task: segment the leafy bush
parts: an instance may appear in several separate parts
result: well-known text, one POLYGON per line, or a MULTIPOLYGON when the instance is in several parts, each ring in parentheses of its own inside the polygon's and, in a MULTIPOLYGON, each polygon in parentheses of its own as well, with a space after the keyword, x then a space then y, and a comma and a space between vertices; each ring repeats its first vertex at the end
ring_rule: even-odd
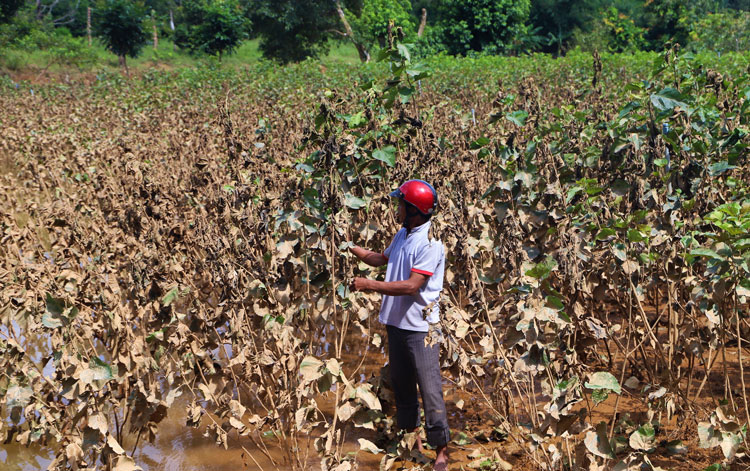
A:
MULTIPOLYGON (((4 65, 12 70, 18 70, 30 64, 29 55, 33 53, 36 59, 41 59, 41 66, 48 67, 54 64, 63 64, 72 66, 81 67, 95 63, 97 59, 97 51, 89 46, 86 39, 73 37, 66 28, 49 29, 45 28, 33 28, 27 34, 14 40, 11 47, 4 48, 2 55, 4 65)), ((40 62, 32 60, 31 63, 40 62)))
POLYGON ((36 28, 31 30, 25 35, 17 39, 14 45, 20 49, 29 52, 40 50, 47 50, 66 42, 73 37, 66 28, 36 28))
POLYGON ((339 21, 334 12, 333 2, 329 0, 310 0, 303 2, 296 0, 249 0, 246 9, 253 25, 253 32, 261 38, 260 49, 265 57, 284 63, 301 61, 309 57, 316 57, 329 50, 329 31, 339 28, 339 21))
POLYGON ((15 45, 19 39, 23 38, 31 33, 35 30, 45 26, 36 21, 30 11, 21 10, 9 22, 4 24, 0 21, 0 48, 5 48, 15 45))
POLYGON ((431 35, 437 35, 447 53, 457 55, 465 55, 472 52, 484 52, 494 54, 501 53, 509 50, 515 37, 528 18, 530 9, 530 0, 515 1, 507 0, 440 0, 435 7, 438 23, 431 31, 431 35))
POLYGON ((415 20, 411 13, 411 2, 407 0, 367 0, 362 3, 362 8, 360 12, 349 15, 352 29, 357 37, 355 39, 365 45, 368 49, 376 43, 382 48, 386 45, 388 25, 392 20, 394 27, 401 27, 408 35, 415 30, 415 20))
POLYGON ((742 51, 750 49, 750 12, 745 12, 728 10, 723 12, 710 14, 691 24, 689 36, 690 40, 689 47, 693 50, 707 50, 719 52, 742 51))
POLYGON ((546 38, 542 51, 554 53, 559 55, 569 48, 571 40, 576 32, 588 33, 600 17, 602 0, 531 0, 530 24, 539 29, 537 34, 546 38))
POLYGON ((68 65, 73 65, 80 68, 80 67, 94 64, 98 58, 96 50, 89 46, 86 38, 78 37, 73 37, 69 35, 61 38, 64 39, 48 49, 49 61, 50 65, 54 63, 68 65))
POLYGON ((26 66, 27 62, 25 53, 16 49, 4 49, 0 51, 0 63, 2 63, 3 67, 13 71, 17 71, 22 69, 26 66))
POLYGON ((106 0, 98 7, 96 23, 97 34, 103 41, 107 49, 119 57, 122 64, 125 65, 125 56, 136 57, 146 43, 148 38, 143 26, 143 20, 145 16, 145 12, 139 4, 125 0, 106 0))
POLYGON ((608 49, 612 52, 622 52, 626 50, 639 49, 645 45, 644 36, 644 29, 636 26, 633 20, 619 11, 614 7, 610 7, 605 13, 603 21, 608 30, 608 49))
POLYGON ((248 24, 242 13, 236 0, 211 1, 203 0, 190 0, 183 3, 184 18, 175 32, 175 41, 178 46, 183 47, 194 53, 200 52, 221 57, 224 53, 232 53, 247 36, 248 24))

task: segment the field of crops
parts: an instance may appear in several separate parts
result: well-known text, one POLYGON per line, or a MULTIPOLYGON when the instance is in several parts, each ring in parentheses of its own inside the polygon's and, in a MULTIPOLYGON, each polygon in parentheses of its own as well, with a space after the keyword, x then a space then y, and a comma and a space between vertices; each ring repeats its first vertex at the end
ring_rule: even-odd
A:
POLYGON ((396 433, 388 374, 382 367, 385 332, 376 319, 380 296, 349 292, 353 276, 383 276, 347 253, 350 242, 382 251, 397 229, 388 192, 409 177, 433 181, 441 200, 431 229, 446 245, 446 281, 441 301, 442 363, 453 438, 451 449, 464 468, 574 470, 747 469, 749 407, 745 368, 749 356, 750 236, 750 55, 691 56, 672 50, 662 54, 548 57, 409 60, 407 48, 393 47, 375 65, 322 67, 312 62, 280 69, 264 63, 252 70, 196 69, 151 73, 132 79, 103 74, 39 86, 0 79, 0 284, 0 440, 52 453, 51 469, 137 469, 136 451, 159 435, 159 425, 181 405, 188 425, 208 434, 220 446, 240 442, 248 469, 353 470, 373 452, 382 469, 421 469, 411 450, 415 436, 396 433))

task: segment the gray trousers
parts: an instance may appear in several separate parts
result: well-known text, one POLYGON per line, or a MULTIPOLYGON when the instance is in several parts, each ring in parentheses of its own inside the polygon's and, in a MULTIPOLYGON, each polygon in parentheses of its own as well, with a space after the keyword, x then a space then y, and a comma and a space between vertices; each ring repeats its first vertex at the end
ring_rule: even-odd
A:
POLYGON ((443 397, 439 358, 439 343, 427 348, 424 341, 427 333, 405 330, 387 324, 389 361, 391 380, 395 396, 397 412, 397 424, 399 428, 411 430, 420 426, 419 404, 417 393, 417 386, 419 387, 425 412, 425 429, 428 443, 434 447, 447 445, 450 435, 447 419, 447 414, 443 397))

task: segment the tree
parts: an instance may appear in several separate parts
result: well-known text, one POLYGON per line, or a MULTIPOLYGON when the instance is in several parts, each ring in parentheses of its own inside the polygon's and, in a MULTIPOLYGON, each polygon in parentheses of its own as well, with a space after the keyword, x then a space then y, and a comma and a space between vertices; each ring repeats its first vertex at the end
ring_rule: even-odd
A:
POLYGON ((283 63, 303 60, 309 57, 315 57, 328 51, 331 40, 345 38, 351 41, 357 49, 362 62, 369 60, 369 49, 376 43, 384 43, 389 21, 393 20, 395 25, 413 31, 415 22, 410 13, 412 3, 408 0, 243 0, 246 12, 252 23, 253 34, 261 38, 260 48, 264 56, 277 60, 283 63))
POLYGON ((147 42, 147 35, 143 25, 145 14, 142 4, 127 0, 103 0, 96 9, 97 17, 96 26, 98 35, 104 43, 107 49, 117 55, 121 64, 129 75, 126 60, 126 56, 136 57, 147 42))
POLYGON ((405 32, 410 33, 414 31, 416 26, 415 18, 412 14, 410 0, 364 0, 358 12, 347 11, 352 19, 350 21, 354 36, 353 40, 362 45, 368 50, 376 43, 381 47, 385 46, 389 24, 393 22, 394 27, 401 27, 405 32))
POLYGON ((539 34, 548 37, 548 45, 543 50, 547 52, 555 52, 559 55, 563 53, 567 42, 576 28, 587 30, 594 20, 598 19, 603 6, 603 0, 532 0, 530 18, 533 26, 540 28, 539 34))
POLYGON ((183 16, 182 21, 175 33, 175 39, 178 46, 184 47, 193 52, 200 52, 212 55, 218 55, 220 60, 223 54, 234 51, 241 42, 248 37, 247 31, 249 25, 240 8, 239 3, 235 0, 185 0, 183 4, 183 16))
MULTIPOLYGON (((35 13, 36 19, 40 21, 44 20, 51 21, 54 26, 65 26, 70 25, 75 22, 77 17, 81 10, 85 11, 86 6, 82 6, 82 0, 35 0, 35 13)), ((84 3, 89 4, 84 0, 84 3)))
POLYGON ((334 0, 246 0, 246 11, 251 20, 253 33, 260 37, 260 49, 264 56, 284 63, 303 60, 309 57, 315 57, 328 51, 330 38, 339 27, 340 21, 334 0))
POLYGON ((603 20, 608 36, 607 48, 612 52, 621 52, 633 49, 641 49, 644 45, 644 29, 636 26, 634 21, 625 14, 619 11, 616 7, 613 6, 608 8, 605 12, 603 20))
POLYGON ((4 24, 9 22, 24 3, 24 0, 2 0, 0 3, 0 24, 4 24))
POLYGON ((437 22, 431 34, 441 43, 447 53, 458 55, 464 55, 472 51, 494 53, 501 53, 509 50, 516 34, 528 19, 530 8, 530 0, 437 0, 434 6, 437 22))

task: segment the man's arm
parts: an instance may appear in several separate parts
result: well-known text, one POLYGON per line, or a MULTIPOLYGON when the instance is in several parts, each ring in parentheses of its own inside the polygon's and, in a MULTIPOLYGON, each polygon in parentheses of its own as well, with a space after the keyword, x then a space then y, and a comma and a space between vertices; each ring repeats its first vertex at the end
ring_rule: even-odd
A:
POLYGON ((395 296, 413 295, 417 293, 422 286, 426 283, 429 277, 426 275, 415 272, 411 272, 409 279, 401 281, 384 282, 365 278, 355 278, 351 288, 355 291, 374 291, 384 295, 395 296))
POLYGON ((388 259, 382 254, 357 246, 353 246, 348 250, 359 259, 370 266, 377 267, 385 265, 388 263, 388 259))

